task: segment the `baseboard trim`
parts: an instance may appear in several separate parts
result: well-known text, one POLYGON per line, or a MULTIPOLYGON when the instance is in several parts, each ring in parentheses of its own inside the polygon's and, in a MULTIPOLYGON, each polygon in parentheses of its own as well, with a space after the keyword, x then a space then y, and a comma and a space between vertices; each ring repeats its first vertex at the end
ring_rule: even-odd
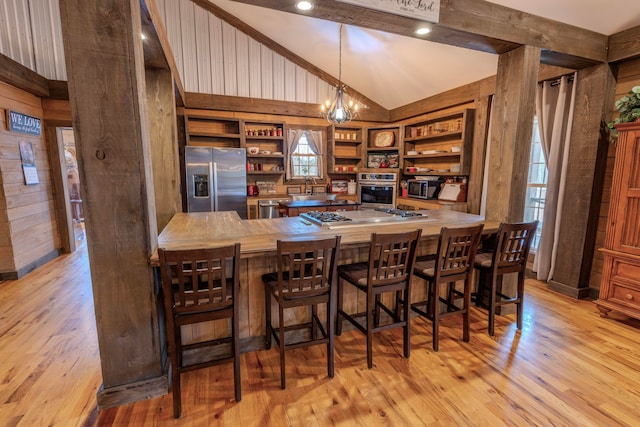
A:
POLYGON ((106 409, 112 407, 119 406, 153 398, 159 397, 168 393, 169 386, 167 373, 161 376, 138 382, 112 387, 106 388, 102 384, 97 394, 97 405, 99 410, 106 409))
POLYGON ((590 288, 586 287, 582 288, 578 288, 566 285, 562 283, 552 280, 548 281, 548 288, 561 294, 569 296, 576 299, 584 299, 590 297, 590 288))
POLYGON ((0 272, 0 280, 17 280, 21 278, 30 272, 52 260, 60 256, 61 252, 59 249, 56 249, 15 271, 0 272))

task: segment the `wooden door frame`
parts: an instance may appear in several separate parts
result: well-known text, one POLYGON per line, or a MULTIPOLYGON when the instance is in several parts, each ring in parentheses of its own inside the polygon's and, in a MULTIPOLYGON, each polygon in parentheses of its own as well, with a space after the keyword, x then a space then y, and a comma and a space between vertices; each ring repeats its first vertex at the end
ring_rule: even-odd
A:
POLYGON ((64 144, 61 128, 72 128, 72 122, 61 120, 45 120, 45 136, 49 149, 49 154, 50 172, 54 190, 53 195, 62 249, 63 253, 73 253, 76 249, 75 238, 69 191, 67 180, 66 167, 66 162, 64 150, 64 144))

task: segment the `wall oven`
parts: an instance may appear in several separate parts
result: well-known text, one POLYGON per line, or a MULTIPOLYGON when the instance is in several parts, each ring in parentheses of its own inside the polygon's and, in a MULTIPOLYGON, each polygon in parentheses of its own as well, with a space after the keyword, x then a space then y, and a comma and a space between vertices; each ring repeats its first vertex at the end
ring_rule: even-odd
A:
POLYGON ((364 208, 395 208, 397 192, 397 173, 380 173, 360 172, 358 176, 357 192, 359 201, 364 208))

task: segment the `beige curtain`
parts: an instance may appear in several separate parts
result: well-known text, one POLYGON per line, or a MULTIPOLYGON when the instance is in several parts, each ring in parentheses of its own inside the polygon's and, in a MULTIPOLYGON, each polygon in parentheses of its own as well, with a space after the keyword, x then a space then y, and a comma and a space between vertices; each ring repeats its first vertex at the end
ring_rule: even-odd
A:
POLYGON ((547 281, 553 278, 557 257, 557 249, 561 214, 563 209, 563 198, 565 189, 572 120, 574 112, 575 98, 576 74, 572 76, 565 76, 554 82, 544 82, 538 85, 536 96, 536 112, 538 119, 541 140, 548 171, 548 175, 540 242, 536 254, 533 269, 537 274, 537 279, 547 281))

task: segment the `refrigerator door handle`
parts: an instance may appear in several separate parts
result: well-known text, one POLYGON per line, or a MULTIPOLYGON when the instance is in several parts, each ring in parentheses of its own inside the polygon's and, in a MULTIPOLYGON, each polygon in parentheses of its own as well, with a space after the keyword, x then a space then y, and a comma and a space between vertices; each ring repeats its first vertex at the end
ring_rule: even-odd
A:
POLYGON ((217 163, 213 162, 209 164, 210 168, 210 173, 213 178, 213 189, 212 206, 211 211, 215 211, 217 210, 218 202, 218 182, 217 163))

